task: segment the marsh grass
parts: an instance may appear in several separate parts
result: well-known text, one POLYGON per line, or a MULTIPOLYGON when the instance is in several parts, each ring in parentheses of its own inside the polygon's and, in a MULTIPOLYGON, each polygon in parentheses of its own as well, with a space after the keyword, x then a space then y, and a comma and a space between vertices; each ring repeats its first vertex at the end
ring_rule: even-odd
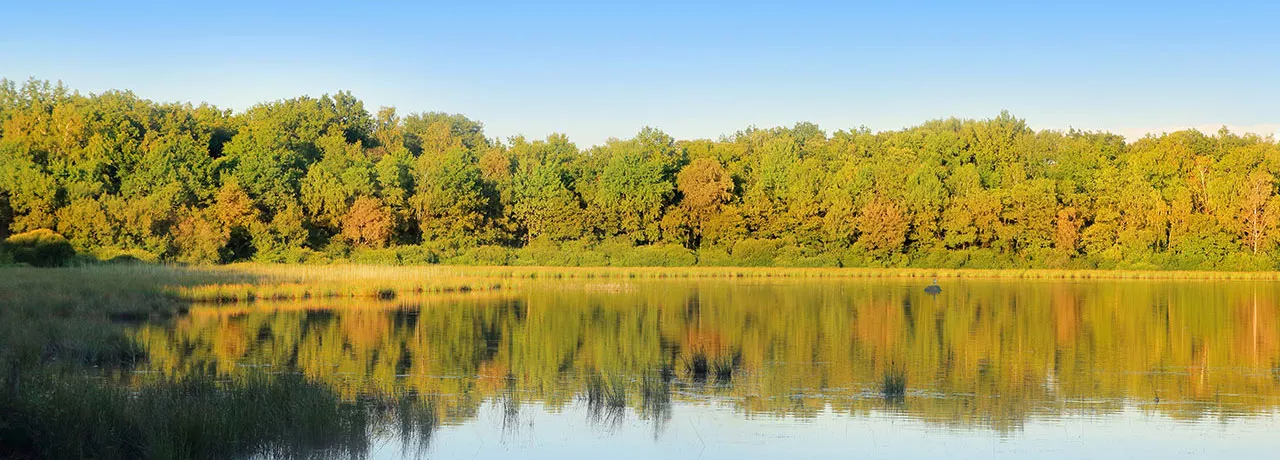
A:
POLYGON ((703 351, 699 350, 684 359, 684 367, 691 380, 701 383, 707 381, 710 376, 718 383, 727 384, 731 382, 736 371, 740 364, 740 354, 734 354, 711 356, 703 351))
POLYGON ((490 291, 504 289, 505 280, 494 277, 458 274, 444 267, 394 267, 349 265, 311 266, 241 264, 201 269, 213 280, 235 280, 231 282, 215 282, 167 287, 168 291, 177 297, 190 301, 224 303, 263 300, 286 300, 356 298, 392 300, 405 295, 440 293, 463 293, 477 291, 490 291))
POLYGON ((791 268, 769 267, 502 267, 438 267, 450 276, 519 279, 690 279, 721 278, 729 279, 774 278, 816 279, 833 278, 878 278, 1001 279, 1074 279, 1129 280, 1280 280, 1280 271, 1241 272, 1197 271, 1083 270, 1030 269, 934 269, 912 268, 791 268))
POLYGON ((1132 271, 1084 270, 975 270, 827 268, 673 267, 455 267, 437 266, 403 267, 348 265, 323 266, 246 264, 206 267, 188 267, 130 264, 41 269, 25 267, 0 267, 0 308, 34 309, 63 316, 85 313, 108 315, 123 320, 141 320, 174 314, 191 302, 239 302, 269 300, 363 298, 388 300, 411 294, 459 293, 517 288, 535 280, 720 279, 828 279, 832 278, 1047 279, 1177 280, 1280 280, 1280 272, 1132 271))
POLYGON ((660 422, 670 418, 672 399, 672 381, 660 372, 659 375, 646 377, 640 380, 639 385, 640 405, 639 412, 642 417, 656 422, 660 422))
POLYGON ((905 373, 897 368, 886 372, 882 377, 881 394, 886 400, 895 401, 901 401, 905 396, 907 381, 905 373))
POLYGON ((369 448, 369 433, 393 431, 406 442, 425 447, 437 423, 431 401, 365 398, 346 402, 326 387, 294 374, 254 375, 237 381, 219 381, 205 376, 150 383, 140 388, 130 388, 82 375, 39 373, 20 392, 0 394, 0 407, 6 422, 0 425, 0 457, 71 458, 219 458, 261 456, 276 458, 359 457, 369 448))
POLYGON ((222 458, 258 455, 275 458, 305 457, 364 456, 371 433, 388 432, 415 446, 425 447, 436 420, 431 404, 391 398, 342 399, 334 390, 295 375, 259 376, 233 381, 219 381, 209 377, 185 377, 181 380, 160 380, 133 387, 116 378, 147 358, 143 350, 123 329, 141 321, 162 320, 188 311, 194 299, 182 296, 183 290, 213 283, 236 285, 271 282, 276 278, 267 270, 198 269, 130 264, 49 269, 0 267, 0 412, 0 458, 222 458))
POLYGON ((615 426, 624 420, 627 404, 627 382, 620 377, 606 376, 599 373, 591 373, 586 377, 584 395, 587 405, 588 419, 594 423, 607 426, 615 426))

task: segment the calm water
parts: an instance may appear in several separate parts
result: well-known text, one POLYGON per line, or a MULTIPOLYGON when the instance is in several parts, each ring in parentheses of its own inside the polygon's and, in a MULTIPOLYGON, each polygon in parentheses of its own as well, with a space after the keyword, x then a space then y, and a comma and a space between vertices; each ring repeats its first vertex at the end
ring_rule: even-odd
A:
POLYGON ((369 455, 378 459, 420 454, 437 458, 751 458, 755 457, 980 458, 1273 458, 1280 446, 1280 295, 1274 283, 1192 282, 944 281, 942 294, 930 297, 918 280, 829 281, 554 282, 515 292, 359 302, 260 303, 249 307, 200 307, 169 323, 144 325, 134 333, 152 358, 136 379, 207 371, 230 376, 263 370, 301 373, 349 397, 410 394, 434 400, 441 421, 426 445, 407 446, 390 436, 379 438, 369 455), (884 392, 887 381, 906 382, 901 395, 884 392))

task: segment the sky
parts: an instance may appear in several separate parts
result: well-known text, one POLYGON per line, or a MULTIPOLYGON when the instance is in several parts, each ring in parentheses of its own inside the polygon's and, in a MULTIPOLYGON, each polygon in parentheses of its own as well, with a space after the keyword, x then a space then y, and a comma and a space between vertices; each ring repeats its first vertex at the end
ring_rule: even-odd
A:
POLYGON ((989 118, 1006 109, 1038 129, 1108 130, 1131 137, 1191 127, 1214 131, 1220 126, 1272 135, 1280 128, 1280 34, 1274 30, 1280 8, 1276 2, 921 2, 642 2, 285 2, 232 0, 216 2, 14 2, 0 7, 0 78, 57 80, 85 93, 125 88, 152 100, 206 102, 239 111, 262 101, 350 90, 369 108, 394 105, 400 113, 435 111, 459 113, 484 123, 489 137, 567 135, 581 147, 633 136, 642 126, 654 126, 679 139, 714 138, 748 128, 814 122, 829 132, 862 127, 878 130, 899 129, 942 117, 989 118))

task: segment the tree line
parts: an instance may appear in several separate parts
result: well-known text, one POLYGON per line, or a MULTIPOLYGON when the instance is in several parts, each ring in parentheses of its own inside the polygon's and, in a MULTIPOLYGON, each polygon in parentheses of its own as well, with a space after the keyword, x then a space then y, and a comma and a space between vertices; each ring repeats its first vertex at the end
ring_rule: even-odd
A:
POLYGON ((986 120, 943 119, 896 131, 873 132, 864 128, 827 132, 810 123, 766 129, 750 128, 713 140, 677 140, 659 130, 645 127, 633 137, 583 149, 559 133, 542 139, 486 137, 481 123, 453 113, 400 113, 386 106, 372 113, 350 92, 261 103, 239 113, 205 104, 157 103, 122 90, 85 95, 51 82, 0 80, 0 237, 44 230, 64 236, 78 252, 103 260, 122 257, 188 263, 223 263, 236 261, 592 265, 899 266, 1001 268, 1276 269, 1280 259, 1280 203, 1275 196, 1280 150, 1272 137, 1187 130, 1129 141, 1107 132, 1036 130, 1007 112, 986 120))

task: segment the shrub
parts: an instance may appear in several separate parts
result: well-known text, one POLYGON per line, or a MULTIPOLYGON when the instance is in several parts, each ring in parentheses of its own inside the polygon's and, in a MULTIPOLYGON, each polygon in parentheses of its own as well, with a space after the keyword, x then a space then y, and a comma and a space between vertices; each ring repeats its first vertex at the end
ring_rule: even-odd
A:
POLYGON ((740 266, 750 266, 755 267, 772 265, 774 260, 777 256, 779 244, 776 240, 752 239, 745 239, 734 244, 732 252, 734 264, 740 266))
POLYGON ((664 267, 685 266, 693 266, 697 261, 697 257, 693 252, 679 245, 661 243, 650 245, 616 249, 605 254, 609 256, 609 264, 613 266, 631 267, 660 266, 664 267))
POLYGON ((573 255, 563 250, 560 245, 553 241, 539 239, 531 242, 525 246, 514 251, 510 261, 512 265, 527 266, 563 266, 576 265, 573 255))
POLYGON ((699 266, 720 267, 734 265, 732 257, 726 249, 717 247, 699 249, 697 253, 699 266))
POLYGON ((258 262, 273 263, 298 264, 323 264, 333 261, 327 254, 304 248, 283 248, 267 251, 259 252, 254 255, 253 260, 258 262))
POLYGON ((935 268, 958 269, 964 266, 967 260, 967 254, 962 250, 948 250, 944 248, 933 248, 931 249, 923 250, 913 256, 909 266, 916 268, 935 268))
POLYGON ((404 265, 421 265, 438 263, 439 257, 437 253, 425 247, 417 245, 396 246, 395 250, 400 263, 404 265))
POLYGON ((94 256, 100 261, 107 263, 114 264, 151 263, 156 263, 159 259, 157 255, 141 249, 132 249, 104 248, 94 252, 94 256))
POLYGON ((609 259, 604 253, 597 249, 592 242, 584 240, 573 240, 560 243, 561 251, 566 254, 568 262, 567 265, 596 267, 607 266, 609 263, 609 259))
POLYGON ((41 267, 66 266, 74 259, 76 253, 68 240, 60 234, 48 229, 39 229, 31 231, 13 235, 6 239, 5 243, 15 262, 41 267))
POLYGON ((840 261, 833 255, 791 246, 785 246, 780 249, 773 261, 773 266, 788 267, 801 267, 805 268, 822 267, 840 267, 840 261))
POLYGON ((380 249, 360 248, 353 250, 350 254, 350 258, 351 262, 362 264, 383 265, 397 265, 401 263, 397 249, 380 249))
POLYGON ((460 254, 448 260, 449 264, 464 265, 491 266, 499 266, 508 265, 510 258, 510 251, 504 247, 492 245, 484 245, 462 251, 460 254))

